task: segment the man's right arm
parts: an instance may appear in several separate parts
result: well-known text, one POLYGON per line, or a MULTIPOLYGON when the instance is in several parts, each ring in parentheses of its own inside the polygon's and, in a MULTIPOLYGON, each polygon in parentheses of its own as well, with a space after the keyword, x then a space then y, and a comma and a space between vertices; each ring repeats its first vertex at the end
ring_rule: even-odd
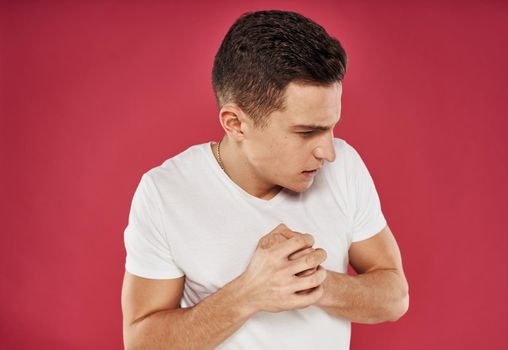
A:
POLYGON ((169 344, 172 349, 213 349, 240 328, 255 312, 244 301, 242 297, 241 288, 238 278, 230 282, 216 292, 192 307, 179 309, 178 305, 183 289, 184 277, 172 280, 154 280, 141 278, 126 272, 122 292, 122 308, 124 316, 124 345, 127 350, 136 349, 167 349, 169 344))
POLYGON ((126 349, 163 349, 169 346, 173 349, 213 349, 236 331, 257 311, 276 312, 304 308, 317 302, 323 295, 323 283, 327 276, 326 270, 319 266, 326 258, 326 252, 319 248, 298 257, 297 252, 305 251, 315 243, 311 235, 291 232, 284 224, 280 224, 273 230, 261 238, 245 271, 223 287, 191 308, 179 308, 179 302, 183 292, 184 278, 158 280, 141 278, 126 272, 122 289, 122 305, 124 342, 126 349), (314 270, 311 274, 301 273, 310 269, 314 270))

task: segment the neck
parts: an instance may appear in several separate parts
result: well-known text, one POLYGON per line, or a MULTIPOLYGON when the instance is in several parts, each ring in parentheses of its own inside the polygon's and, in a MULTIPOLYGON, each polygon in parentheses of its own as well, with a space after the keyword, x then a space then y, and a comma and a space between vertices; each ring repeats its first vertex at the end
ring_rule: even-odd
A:
MULTIPOLYGON (((244 190, 251 195, 265 200, 269 200, 279 193, 282 187, 278 185, 269 184, 259 177, 259 176, 248 161, 238 143, 230 142, 227 136, 224 136, 220 144, 220 157, 225 174, 234 182, 244 190)), ((217 149, 218 144, 216 143, 211 145, 215 157, 220 165, 217 149)))

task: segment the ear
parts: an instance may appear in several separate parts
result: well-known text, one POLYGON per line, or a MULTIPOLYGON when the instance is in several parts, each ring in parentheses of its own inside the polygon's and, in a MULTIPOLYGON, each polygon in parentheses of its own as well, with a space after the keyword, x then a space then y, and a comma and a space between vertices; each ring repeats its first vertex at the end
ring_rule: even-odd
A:
POLYGON ((229 138, 235 141, 241 141, 245 139, 246 133, 252 127, 250 118, 242 111, 240 107, 233 103, 226 103, 221 109, 219 113, 219 120, 222 126, 229 138))

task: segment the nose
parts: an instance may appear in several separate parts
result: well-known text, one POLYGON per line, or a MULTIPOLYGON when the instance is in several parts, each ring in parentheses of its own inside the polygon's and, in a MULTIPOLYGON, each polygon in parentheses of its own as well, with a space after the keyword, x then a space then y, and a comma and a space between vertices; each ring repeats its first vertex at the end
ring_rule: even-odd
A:
POLYGON ((326 135, 326 137, 321 140, 314 150, 314 156, 320 160, 323 159, 327 160, 328 162, 332 162, 335 160, 336 156, 334 144, 333 139, 333 130, 331 133, 326 135))

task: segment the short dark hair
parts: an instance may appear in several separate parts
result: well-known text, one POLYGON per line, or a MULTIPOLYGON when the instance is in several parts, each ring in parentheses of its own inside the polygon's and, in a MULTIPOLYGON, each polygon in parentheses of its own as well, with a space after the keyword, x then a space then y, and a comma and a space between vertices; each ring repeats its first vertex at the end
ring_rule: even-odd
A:
POLYGON ((324 28, 310 19, 294 12, 271 10, 244 13, 231 27, 224 38, 214 60, 212 72, 212 84, 219 109, 227 102, 235 102, 253 121, 255 126, 262 128, 268 125, 268 115, 275 111, 285 109, 285 92, 288 84, 292 82, 300 84, 326 86, 342 81, 346 72, 347 58, 346 53, 338 40, 327 33, 324 28))

